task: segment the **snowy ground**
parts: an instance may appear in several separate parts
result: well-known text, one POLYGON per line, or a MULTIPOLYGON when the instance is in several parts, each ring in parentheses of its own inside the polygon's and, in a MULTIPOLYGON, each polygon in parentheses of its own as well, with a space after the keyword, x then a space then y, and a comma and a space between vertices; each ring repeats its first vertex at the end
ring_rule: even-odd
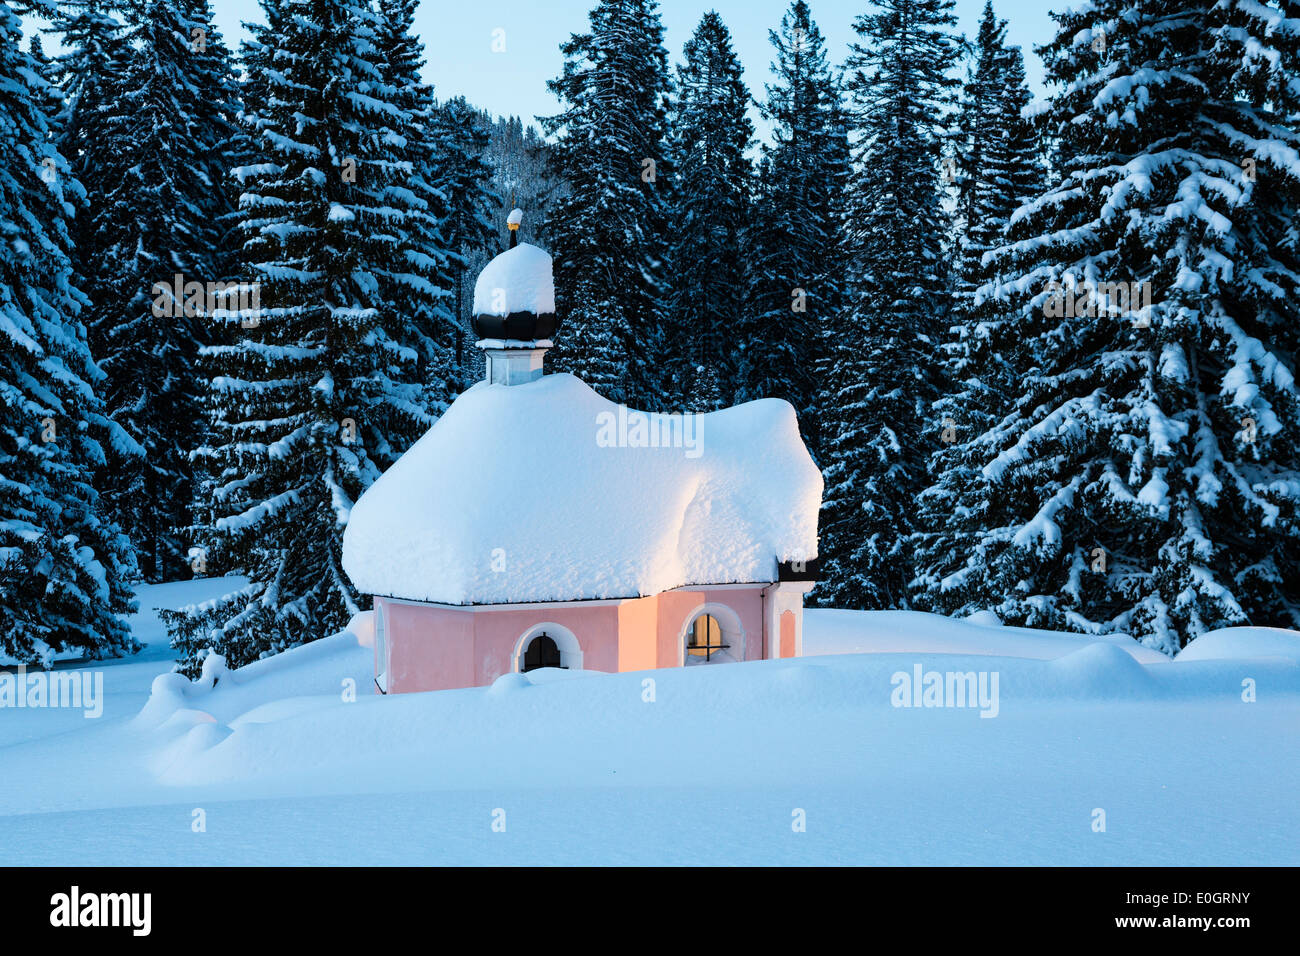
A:
MULTIPOLYGON (((1248 628, 1205 636, 1172 663, 1127 641, 1109 642, 896 612, 809 611, 806 659, 609 675, 548 672, 503 678, 494 687, 385 698, 370 695, 370 649, 352 633, 337 636, 220 678, 214 690, 167 675, 169 655, 155 614, 137 617, 136 635, 149 646, 138 658, 102 665, 106 703, 101 719, 85 719, 79 710, 0 708, 0 864, 690 863, 1289 864, 1300 862, 1300 733, 1300 633, 1248 628), (895 707, 897 673, 911 674, 921 671, 972 672, 999 679, 996 718, 980 717, 980 707, 895 707), (1243 702, 1244 680, 1252 681, 1257 701, 1243 702), (1105 832, 1093 832, 1098 809, 1105 811, 1105 832)), ((141 607, 177 606, 212 596, 221 581, 144 587, 141 607)))

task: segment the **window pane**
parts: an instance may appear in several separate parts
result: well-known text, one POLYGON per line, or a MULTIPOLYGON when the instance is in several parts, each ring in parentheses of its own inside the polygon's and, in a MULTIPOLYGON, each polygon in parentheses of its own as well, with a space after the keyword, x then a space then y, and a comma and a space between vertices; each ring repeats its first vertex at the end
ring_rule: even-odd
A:
POLYGON ((704 657, 710 655, 710 646, 716 648, 723 642, 719 623, 711 615, 705 614, 695 619, 692 623, 688 639, 688 653, 692 656, 704 657))

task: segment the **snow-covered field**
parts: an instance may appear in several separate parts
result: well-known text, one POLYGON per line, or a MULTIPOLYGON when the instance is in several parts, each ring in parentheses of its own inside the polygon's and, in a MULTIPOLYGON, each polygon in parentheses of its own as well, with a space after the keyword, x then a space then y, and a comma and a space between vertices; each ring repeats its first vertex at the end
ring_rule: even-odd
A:
MULTIPOLYGON (((1174 662, 1125 640, 1104 641, 898 612, 810 611, 805 659, 608 675, 559 671, 507 676, 489 688, 379 698, 371 694, 371 657, 363 627, 217 678, 215 689, 167 674, 169 655, 156 615, 145 609, 136 619, 136 634, 148 647, 137 659, 93 665, 104 673, 104 716, 90 720, 74 709, 0 709, 0 864, 544 864, 548 863, 957 864, 1295 864, 1300 861, 1300 633, 1239 628, 1203 637, 1174 662), (986 699, 966 707, 894 706, 918 672, 972 672, 986 699)), ((142 588, 141 607, 178 606, 211 596, 231 582, 201 581, 142 588)))

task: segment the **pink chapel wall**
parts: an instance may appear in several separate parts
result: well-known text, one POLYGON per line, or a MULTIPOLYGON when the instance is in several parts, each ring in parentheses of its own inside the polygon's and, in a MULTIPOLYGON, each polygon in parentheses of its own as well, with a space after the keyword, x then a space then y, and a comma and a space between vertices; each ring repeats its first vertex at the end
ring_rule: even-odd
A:
POLYGON ((726 641, 744 649, 743 660, 758 660, 765 656, 763 584, 742 587, 681 589, 649 597, 614 601, 466 608, 375 598, 375 614, 383 616, 385 641, 376 641, 376 654, 387 648, 387 667, 377 660, 377 673, 386 671, 386 692, 397 693, 486 685, 516 668, 516 654, 521 638, 539 625, 553 624, 572 633, 582 651, 582 669, 612 672, 679 666, 682 662, 681 642, 687 623, 704 610, 719 618, 726 641))
POLYGON ((796 656, 796 624, 794 612, 786 610, 780 614, 779 655, 782 659, 796 656))
MULTIPOLYGON (((719 620, 725 641, 735 645, 739 629, 744 647, 743 660, 761 660, 764 656, 762 600, 763 584, 742 588, 693 588, 664 592, 657 596, 659 604, 657 640, 659 667, 679 666, 682 662, 681 645, 685 626, 701 612, 711 612, 719 620)), ((741 660, 741 654, 733 652, 733 656, 741 660)))

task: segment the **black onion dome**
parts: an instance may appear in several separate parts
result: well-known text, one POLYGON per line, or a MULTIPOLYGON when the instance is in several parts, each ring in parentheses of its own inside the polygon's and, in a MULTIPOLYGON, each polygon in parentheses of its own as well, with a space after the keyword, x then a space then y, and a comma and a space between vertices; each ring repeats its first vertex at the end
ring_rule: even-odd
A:
POLYGON ((555 312, 539 314, 526 311, 517 311, 503 316, 490 314, 477 314, 472 317, 471 324, 475 335, 482 339, 506 339, 527 341, 551 339, 559 326, 555 312))
POLYGON ((503 339, 529 341, 550 339, 558 328, 551 257, 536 245, 516 242, 522 212, 516 209, 510 214, 511 247, 487 264, 476 281, 471 325, 479 339, 503 339))

